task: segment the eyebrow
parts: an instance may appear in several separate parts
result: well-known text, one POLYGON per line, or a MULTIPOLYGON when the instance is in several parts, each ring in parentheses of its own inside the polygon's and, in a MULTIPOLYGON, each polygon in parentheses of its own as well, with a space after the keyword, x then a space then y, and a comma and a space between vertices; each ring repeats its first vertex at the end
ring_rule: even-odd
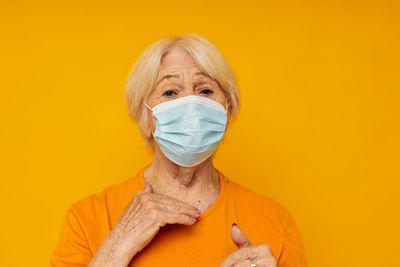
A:
MULTIPOLYGON (((161 80, 157 82, 156 86, 160 83, 165 79, 175 78, 179 78, 181 76, 177 74, 175 75, 169 74, 164 76, 160 79, 161 80)), ((210 76, 203 72, 197 72, 194 75, 194 76, 199 75, 206 76, 204 77, 208 77, 210 76)))

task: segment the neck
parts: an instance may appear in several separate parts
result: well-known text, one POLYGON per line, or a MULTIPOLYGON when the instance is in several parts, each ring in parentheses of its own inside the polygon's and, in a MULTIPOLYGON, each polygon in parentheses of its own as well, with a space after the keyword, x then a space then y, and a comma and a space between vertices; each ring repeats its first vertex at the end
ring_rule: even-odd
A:
POLYGON ((162 153, 157 145, 156 145, 154 157, 152 162, 146 169, 144 173, 145 181, 152 185, 154 193, 166 195, 186 202, 197 207, 203 211, 213 204, 219 195, 220 187, 218 174, 214 168, 211 157, 198 165, 191 167, 183 167, 176 164, 171 161, 162 153))

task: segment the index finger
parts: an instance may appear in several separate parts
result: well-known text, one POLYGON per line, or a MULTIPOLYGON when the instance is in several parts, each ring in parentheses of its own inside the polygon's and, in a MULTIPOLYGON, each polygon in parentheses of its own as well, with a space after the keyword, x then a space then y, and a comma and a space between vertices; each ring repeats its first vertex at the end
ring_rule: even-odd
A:
POLYGON ((201 212, 194 206, 191 205, 185 202, 168 196, 157 194, 153 194, 155 199, 159 204, 162 209, 169 212, 177 212, 187 214, 193 216, 199 216, 201 212))

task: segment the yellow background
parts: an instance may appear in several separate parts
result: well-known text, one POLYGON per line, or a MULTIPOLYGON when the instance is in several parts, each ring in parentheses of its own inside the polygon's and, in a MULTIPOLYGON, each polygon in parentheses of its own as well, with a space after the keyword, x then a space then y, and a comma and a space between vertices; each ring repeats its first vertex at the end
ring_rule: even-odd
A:
POLYGON ((302 234, 310 267, 373 266, 399 266, 400 217, 399 126, 399 45, 400 7, 397 1, 118 1, 2 1, 0 5, 0 84, 1 90, 0 117, 1 175, 0 266, 47 266, 50 253, 57 241, 63 215, 69 205, 75 201, 125 179, 150 162, 151 154, 145 148, 135 123, 129 120, 123 92, 124 82, 136 59, 147 46, 159 39, 182 33, 199 33, 215 44, 231 64, 241 89, 242 109, 237 121, 231 127, 215 158, 215 165, 232 179, 256 191, 274 197, 293 214, 302 234))

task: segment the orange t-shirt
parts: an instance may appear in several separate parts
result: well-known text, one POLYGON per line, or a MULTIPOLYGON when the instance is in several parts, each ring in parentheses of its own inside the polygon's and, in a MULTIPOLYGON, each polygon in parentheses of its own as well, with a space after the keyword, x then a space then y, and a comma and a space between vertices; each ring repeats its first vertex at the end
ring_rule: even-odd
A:
MULTIPOLYGON (((270 198, 253 192, 225 177, 222 173, 218 170, 221 188, 219 196, 212 206, 200 215, 197 222, 190 226, 176 224, 163 226, 152 241, 140 252, 133 258, 129 266, 151 267, 158 266, 218 266, 232 252, 237 249, 230 236, 231 223, 237 223, 253 245, 264 244, 269 245, 280 267, 306 267, 307 263, 303 246, 297 226, 289 213, 281 204, 270 198)), ((144 167, 134 176, 121 183, 107 188, 100 193, 91 195, 73 204, 66 213, 63 224, 59 242, 51 257, 52 266, 64 267, 71 266, 86 266, 118 220, 123 210, 137 192, 144 189, 144 167)))

